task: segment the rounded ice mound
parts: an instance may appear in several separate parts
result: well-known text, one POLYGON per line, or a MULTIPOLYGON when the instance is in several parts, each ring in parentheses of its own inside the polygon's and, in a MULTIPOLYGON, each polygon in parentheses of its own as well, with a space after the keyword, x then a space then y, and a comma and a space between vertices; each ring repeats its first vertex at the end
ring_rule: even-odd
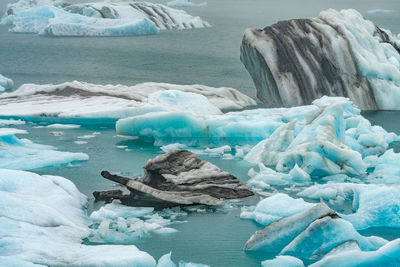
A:
POLYGON ((153 93, 148 96, 148 103, 156 106, 160 106, 168 110, 174 111, 185 110, 185 112, 189 112, 195 114, 222 114, 221 110, 212 104, 210 102, 205 96, 199 94, 188 92, 184 92, 176 90, 169 90, 165 91, 160 91, 153 93))

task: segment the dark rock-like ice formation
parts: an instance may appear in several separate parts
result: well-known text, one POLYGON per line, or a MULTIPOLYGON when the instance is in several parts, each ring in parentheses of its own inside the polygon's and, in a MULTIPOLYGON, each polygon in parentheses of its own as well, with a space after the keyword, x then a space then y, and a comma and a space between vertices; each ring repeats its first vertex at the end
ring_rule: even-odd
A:
POLYGON ((144 167, 145 171, 144 175, 137 179, 131 179, 111 174, 106 171, 102 171, 102 176, 125 186, 130 191, 126 194, 121 190, 116 190, 101 192, 94 192, 95 199, 109 202, 115 199, 119 199, 123 204, 131 206, 149 206, 160 208, 200 204, 209 205, 221 205, 225 199, 230 199, 241 198, 253 195, 251 191, 233 175, 223 171, 216 166, 200 159, 194 153, 184 150, 174 150, 148 161, 144 167))
POLYGON ((370 21, 366 20, 356 10, 347 10, 337 11, 332 9, 321 12, 317 18, 282 21, 261 30, 253 29, 246 29, 241 47, 241 60, 253 79, 257 92, 258 97, 262 102, 274 107, 284 106, 288 107, 309 104, 314 100, 324 95, 349 97, 358 107, 364 110, 388 109, 399 109, 400 95, 400 40, 388 31, 380 28, 370 21))

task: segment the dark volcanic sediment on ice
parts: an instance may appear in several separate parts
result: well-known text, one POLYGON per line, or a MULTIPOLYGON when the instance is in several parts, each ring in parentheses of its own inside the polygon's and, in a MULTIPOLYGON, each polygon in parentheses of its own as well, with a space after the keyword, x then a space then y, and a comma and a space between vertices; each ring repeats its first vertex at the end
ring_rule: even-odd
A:
POLYGON ((194 153, 184 150, 174 150, 148 161, 144 167, 145 171, 143 176, 137 179, 131 179, 111 174, 106 171, 102 171, 102 176, 127 187, 130 193, 125 193, 120 190, 116 190, 100 192, 94 192, 95 200, 103 200, 109 202, 115 199, 121 200, 122 204, 133 206, 149 206, 161 208, 183 205, 193 205, 197 204, 212 205, 221 205, 223 200, 247 197, 253 195, 251 191, 233 175, 223 171, 216 166, 199 158, 194 153))

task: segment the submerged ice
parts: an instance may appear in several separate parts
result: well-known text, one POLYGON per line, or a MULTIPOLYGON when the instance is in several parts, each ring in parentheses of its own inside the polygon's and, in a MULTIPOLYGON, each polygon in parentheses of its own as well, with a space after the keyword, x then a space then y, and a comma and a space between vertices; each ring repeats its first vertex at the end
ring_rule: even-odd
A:
POLYGON ((39 33, 40 35, 55 36, 129 36, 155 34, 164 29, 184 29, 210 27, 209 24, 198 17, 194 17, 181 10, 174 9, 161 4, 155 4, 144 2, 100 2, 80 4, 72 4, 67 2, 42 0, 35 1, 21 0, 13 4, 9 4, 3 17, 1 23, 15 25, 10 31, 17 32, 24 32, 39 33))
POLYGON ((34 143, 27 139, 21 139, 15 136, 18 134, 26 134, 28 133, 24 130, 9 128, 0 128, 0 168, 14 169, 19 170, 30 170, 42 168, 62 166, 79 161, 84 161, 89 159, 88 155, 83 153, 75 153, 58 151, 52 146, 38 144, 34 143))
POLYGON ((252 77, 258 92, 258 98, 263 102, 271 106, 295 106, 307 104, 324 95, 349 97, 357 106, 364 110, 399 110, 400 78, 400 40, 388 30, 382 29, 370 21, 363 18, 361 14, 352 9, 339 11, 330 9, 321 12, 317 18, 282 21, 261 30, 246 29, 241 48, 241 60, 252 77))

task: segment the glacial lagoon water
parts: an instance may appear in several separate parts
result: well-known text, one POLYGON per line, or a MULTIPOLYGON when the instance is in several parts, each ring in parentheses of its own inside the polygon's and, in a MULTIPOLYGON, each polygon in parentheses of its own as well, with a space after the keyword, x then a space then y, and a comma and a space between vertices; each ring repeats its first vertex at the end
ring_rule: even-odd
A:
MULTIPOLYGON (((13 79, 17 86, 26 83, 57 83, 74 80, 78 80, 102 84, 108 83, 133 84, 150 81, 183 84, 197 83, 213 86, 228 86, 233 87, 251 96, 255 95, 253 83, 239 59, 239 47, 244 29, 248 27, 260 28, 283 19, 316 16, 319 11, 330 7, 338 9, 345 8, 355 8, 379 25, 396 33, 400 33, 400 2, 396 0, 329 1, 313 0, 300 2, 291 0, 273 1, 262 0, 238 1, 219 0, 209 2, 206 7, 186 8, 191 14, 200 16, 211 24, 213 28, 187 31, 163 31, 159 35, 124 38, 49 38, 28 34, 14 34, 8 32, 8 26, 0 25, 0 73, 13 79), (386 14, 367 14, 370 9, 386 9, 394 11, 386 14)), ((34 142, 52 145, 64 151, 83 152, 90 156, 90 160, 75 166, 38 170, 39 174, 51 174, 63 176, 74 182, 81 192, 93 200, 92 191, 112 188, 113 184, 99 176, 102 170, 117 171, 132 177, 139 176, 146 161, 161 153, 160 149, 150 144, 124 137, 116 136, 113 124, 85 126, 79 129, 59 130, 64 132, 62 136, 52 135, 51 131, 60 131, 55 129, 35 128, 36 123, 18 127, 29 131, 28 138, 34 142), (90 139, 78 138, 94 132, 101 133, 90 139), (85 144, 75 144, 76 140, 88 142, 85 144)), ((156 259, 172 250, 174 260, 182 259, 217 266, 259 266, 261 261, 267 258, 265 254, 244 252, 242 248, 247 240, 260 226, 251 221, 239 220, 240 208, 233 208, 223 213, 190 213, 185 219, 186 223, 171 225, 179 231, 164 237, 154 236, 135 243, 140 249, 149 253, 156 259)), ((387 130, 400 134, 400 112, 369 112, 364 114, 372 123, 381 125, 387 130)), ((247 173, 250 166, 242 161, 203 157, 246 182, 249 179, 247 173)), ((383 237, 390 239, 400 236, 398 231, 381 230, 383 237)), ((241 204, 255 204, 258 199, 254 196, 241 204)), ((0 13, 4 12, 5 6, 8 1, 0 0, 0 13)), ((98 208, 92 201, 89 210, 98 208)))

